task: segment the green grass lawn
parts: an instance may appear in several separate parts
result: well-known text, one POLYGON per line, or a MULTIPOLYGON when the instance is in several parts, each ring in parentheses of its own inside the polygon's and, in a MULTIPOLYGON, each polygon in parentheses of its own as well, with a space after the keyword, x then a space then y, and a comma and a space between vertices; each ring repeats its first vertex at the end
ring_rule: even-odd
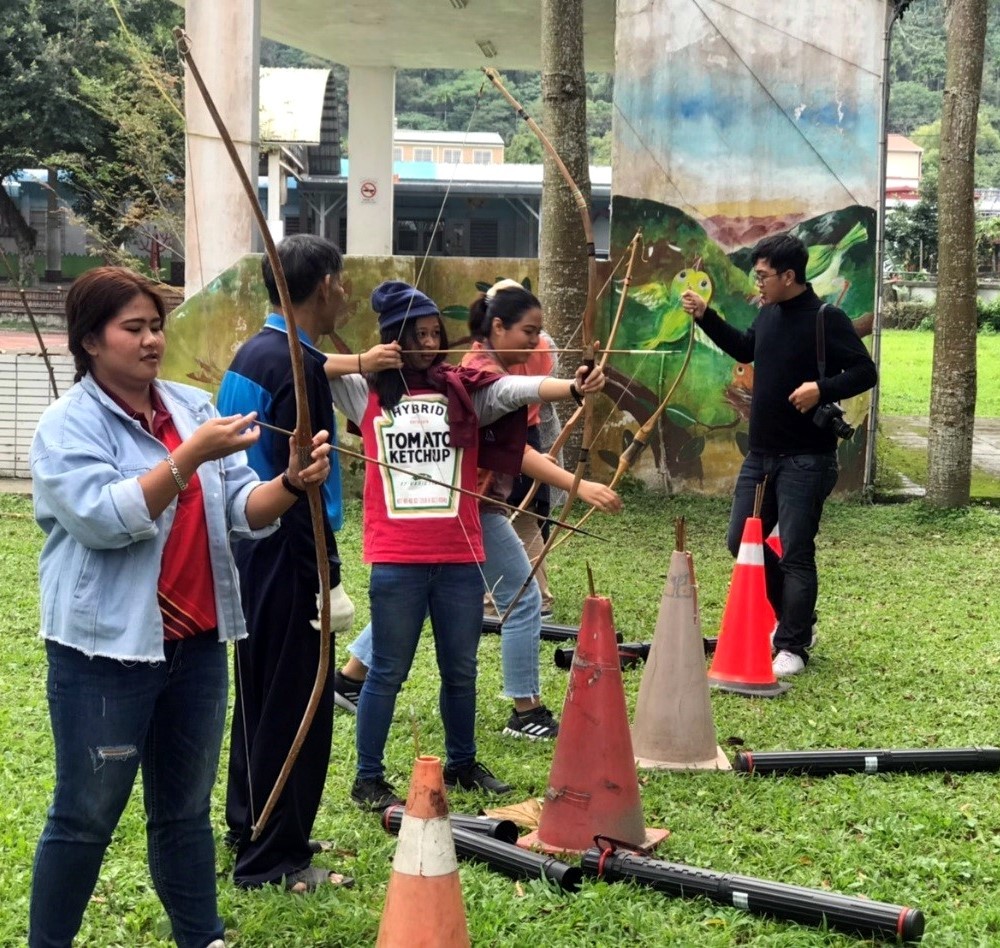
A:
MULTIPOLYGON (((887 432, 898 426, 893 416, 929 416, 934 337, 932 332, 909 330, 887 330, 883 332, 880 365, 880 427, 878 445, 877 481, 880 489, 896 489, 897 472, 917 484, 926 484, 928 459, 926 450, 907 447, 887 437, 887 432)), ((977 336, 977 397, 976 418, 1000 418, 1000 335, 982 333, 977 336)), ((973 466, 970 491, 973 498, 1000 498, 1000 479, 973 466)), ((926 438, 928 425, 925 421, 909 427, 926 438)))
MULTIPOLYGON (((728 751, 833 747, 951 747, 999 743, 1000 601, 995 593, 1000 563, 1000 512, 988 506, 939 512, 918 504, 879 506, 830 502, 819 541, 821 578, 820 641, 812 663, 784 697, 768 701, 714 693, 712 703, 718 737, 728 751)), ((672 830, 659 855, 666 860, 921 908, 927 919, 926 945, 964 948, 999 944, 1000 808, 996 774, 843 775, 825 778, 740 778, 731 773, 642 773, 640 780, 645 822, 672 830)), ((487 946, 752 946, 845 948, 867 942, 852 936, 759 917, 704 901, 673 899, 631 886, 586 883, 577 895, 561 894, 538 882, 518 884, 481 866, 462 864, 460 873, 473 945, 487 946)), ((0 556, 6 581, 0 616, 5 635, 0 686, 3 767, 0 771, 0 820, 4 857, 0 867, 0 946, 23 944, 32 855, 51 791, 53 769, 45 697, 45 661, 39 639, 36 564, 41 539, 24 498, 0 497, 0 556)), ((598 591, 612 597, 617 627, 628 640, 651 638, 673 541, 674 518, 684 515, 698 576, 705 634, 718 628, 733 565, 724 543, 728 504, 724 499, 666 498, 629 488, 623 516, 592 521, 609 542, 573 539, 552 560, 549 577, 557 596, 556 622, 576 623, 587 587, 585 565, 590 563, 598 591)), ((355 762, 353 718, 338 714, 327 790, 313 835, 336 840, 342 854, 316 859, 357 876, 356 889, 294 897, 277 890, 238 891, 231 885, 231 856, 219 849, 219 893, 230 946, 297 948, 374 944, 395 842, 347 799, 355 762)), ((139 793, 127 809, 105 863, 78 945, 168 946, 164 915, 148 880, 139 793)), ((509 803, 545 792, 553 747, 512 741, 499 735, 510 709, 501 695, 498 637, 485 636, 480 650, 480 757, 518 790, 509 803)), ((443 752, 432 651, 425 641, 400 700, 386 758, 389 776, 404 788, 414 754, 443 752)), ((346 582, 358 605, 358 628, 367 616, 366 571, 359 561, 359 506, 352 502, 340 540, 346 582)), ((558 712, 569 678, 551 662, 555 643, 542 642, 543 698, 558 712)), ((473 812, 488 801, 478 794, 454 793, 449 801, 455 811, 473 812)), ((642 666, 623 676, 628 707, 633 709, 642 666)), ((224 784, 215 793, 215 826, 222 839, 224 784)), ((584 746, 577 750, 588 766, 601 767, 584 746)))
MULTIPOLYGON (((880 363, 880 411, 887 415, 917 415, 926 416, 929 412, 934 338, 933 332, 910 330, 885 330, 882 334, 882 347, 880 363)), ((976 416, 986 418, 1000 417, 1000 335, 980 333, 977 338, 977 393, 976 416)))

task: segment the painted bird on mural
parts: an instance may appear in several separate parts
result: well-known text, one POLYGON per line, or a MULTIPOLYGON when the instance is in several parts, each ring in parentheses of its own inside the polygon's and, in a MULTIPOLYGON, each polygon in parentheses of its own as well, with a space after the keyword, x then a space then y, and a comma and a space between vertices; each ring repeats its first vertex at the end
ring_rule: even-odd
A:
POLYGON ((749 420, 754 378, 754 369, 752 364, 740 363, 735 363, 732 368, 732 379, 723 391, 724 398, 736 411, 742 419, 749 420))
POLYGON ((690 289, 707 302, 711 299, 713 288, 711 277, 700 269, 701 263, 700 257, 692 267, 680 270, 667 285, 659 282, 645 284, 636 288, 631 294, 631 298, 651 312, 658 321, 656 335, 642 343, 643 349, 655 349, 662 345, 673 344, 683 339, 690 330, 691 317, 682 309, 681 298, 684 292, 690 289))
POLYGON ((850 286, 850 282, 839 273, 843 256, 853 247, 868 240, 868 231, 862 223, 858 222, 835 244, 824 244, 809 246, 806 278, 812 285, 814 292, 822 299, 840 304, 850 286))

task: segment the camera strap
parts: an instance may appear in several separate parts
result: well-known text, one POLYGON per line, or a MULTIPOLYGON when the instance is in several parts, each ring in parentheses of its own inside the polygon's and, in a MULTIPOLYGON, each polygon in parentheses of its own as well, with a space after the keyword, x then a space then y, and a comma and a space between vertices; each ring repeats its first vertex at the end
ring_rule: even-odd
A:
POLYGON ((827 308, 829 304, 824 302, 818 309, 816 319, 816 343, 818 374, 818 378, 822 379, 826 377, 825 342, 825 333, 824 312, 827 308))

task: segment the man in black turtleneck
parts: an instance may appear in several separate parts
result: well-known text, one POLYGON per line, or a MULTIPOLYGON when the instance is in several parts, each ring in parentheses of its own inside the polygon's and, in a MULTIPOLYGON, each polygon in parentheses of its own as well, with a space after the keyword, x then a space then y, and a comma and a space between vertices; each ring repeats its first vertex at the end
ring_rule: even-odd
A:
POLYGON ((775 676, 801 673, 809 659, 818 586, 815 558, 815 541, 824 502, 837 480, 837 437, 829 425, 820 427, 813 422, 816 406, 857 395, 873 387, 877 379, 876 367, 844 312, 830 305, 824 310, 826 375, 820 380, 816 341, 817 313, 822 303, 805 279, 808 250, 796 236, 774 235, 759 242, 752 252, 754 272, 762 303, 758 316, 745 332, 730 326, 693 291, 684 292, 683 307, 719 347, 739 362, 754 364, 754 383, 749 424, 749 449, 736 483, 728 534, 728 548, 736 557, 746 520, 752 513, 756 485, 768 478, 761 514, 765 536, 780 521, 781 560, 765 544, 765 569, 768 597, 779 620, 773 639, 775 676))

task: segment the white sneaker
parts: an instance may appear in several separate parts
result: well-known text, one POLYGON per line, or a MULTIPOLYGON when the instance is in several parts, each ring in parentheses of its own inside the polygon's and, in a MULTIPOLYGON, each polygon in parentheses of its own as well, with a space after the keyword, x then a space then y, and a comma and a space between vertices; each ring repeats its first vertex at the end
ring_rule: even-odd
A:
POLYGON ((773 672, 776 677, 788 677, 802 672, 805 667, 805 662, 801 657, 794 653, 784 650, 780 650, 777 654, 772 664, 772 668, 773 672))
POLYGON ((224 941, 220 939, 217 939, 208 944, 205 948, 226 948, 224 941))

